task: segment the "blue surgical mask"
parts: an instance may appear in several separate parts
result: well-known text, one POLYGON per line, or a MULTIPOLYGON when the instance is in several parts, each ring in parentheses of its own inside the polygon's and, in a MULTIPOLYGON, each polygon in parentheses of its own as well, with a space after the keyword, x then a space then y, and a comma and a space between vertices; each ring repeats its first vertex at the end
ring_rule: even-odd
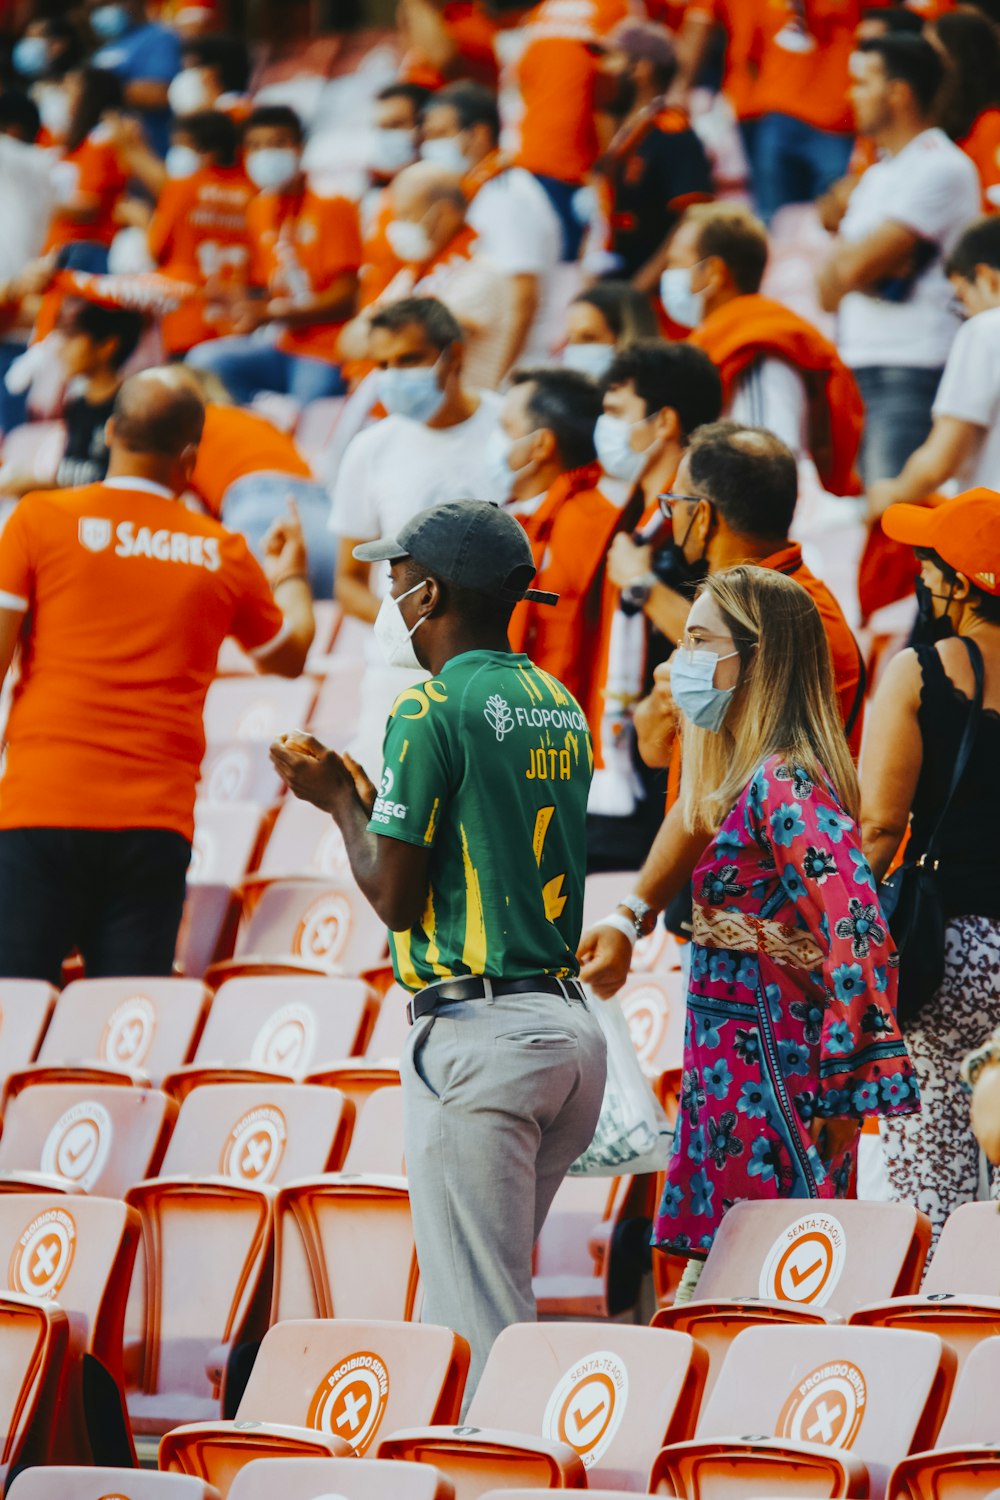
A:
POLYGON ((430 422, 437 414, 445 400, 445 392, 438 382, 439 359, 434 365, 380 370, 377 376, 377 393, 379 399, 390 415, 400 415, 422 423, 430 422))
POLYGON ((110 41, 118 39, 126 33, 130 26, 130 16, 125 6, 120 4, 105 4, 92 11, 89 18, 90 25, 96 36, 103 41, 110 41))
POLYGON ((168 177, 172 179, 184 179, 192 176, 201 169, 202 163, 200 155, 191 147, 181 144, 175 144, 169 148, 164 159, 164 164, 168 177))
POLYGON ((471 168, 470 161, 460 148, 457 137, 442 137, 423 141, 420 148, 420 155, 423 160, 443 168, 460 176, 464 176, 471 168))
MULTIPOLYGON (((531 462, 516 468, 511 464, 511 452, 517 439, 510 438, 503 428, 497 426, 490 434, 484 450, 484 465, 487 472, 490 493, 488 498, 501 502, 509 500, 512 494, 513 486, 521 474, 526 474, 531 466, 531 462)), ((534 436, 533 432, 524 436, 534 436)))
POLYGON ((602 381, 611 365, 616 353, 615 345, 595 342, 565 345, 562 355, 562 362, 565 367, 574 370, 587 376, 596 382, 602 381))
POLYGON ((714 686, 714 674, 719 662, 738 655, 735 651, 722 655, 710 650, 692 651, 680 646, 671 660, 670 688, 675 703, 688 720, 697 727, 715 733, 721 729, 735 692, 735 688, 723 689, 714 686))
POLYGON ((373 132, 369 165, 374 172, 386 177, 391 177, 413 162, 416 155, 413 130, 403 128, 378 128, 373 132))
POLYGON ((668 268, 662 274, 660 282, 660 298, 668 317, 678 326, 687 329, 694 329, 702 322, 704 315, 704 294, 693 291, 691 285, 691 268, 668 268))
POLYGON ((20 39, 12 49, 11 59, 16 72, 25 78, 37 78, 45 72, 49 62, 49 45, 45 38, 38 36, 27 36, 20 39))
POLYGON ((638 452, 631 447, 631 433, 646 418, 631 424, 625 420, 608 414, 602 414, 597 420, 594 433, 594 442, 601 465, 607 475, 634 484, 642 474, 651 455, 651 449, 638 452))

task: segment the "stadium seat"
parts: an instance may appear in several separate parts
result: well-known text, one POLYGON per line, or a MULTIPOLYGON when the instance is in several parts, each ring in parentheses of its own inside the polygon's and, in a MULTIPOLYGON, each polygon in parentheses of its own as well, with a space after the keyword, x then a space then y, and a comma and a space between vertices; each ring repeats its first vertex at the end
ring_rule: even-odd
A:
POLYGON ((308 461, 321 457, 332 437, 344 405, 345 397, 328 397, 311 401, 301 410, 295 429, 295 442, 308 461))
POLYGON ((14 1098, 24 1087, 42 1082, 95 1082, 158 1086, 165 1073, 180 1066, 191 1056, 202 1027, 211 996, 198 980, 169 978, 85 979, 69 984, 60 996, 36 1062, 12 1074, 5 1087, 5 1101, 14 1098))
POLYGON ((23 423, 3 434, 3 465, 21 473, 38 475, 41 489, 45 487, 43 481, 54 480, 66 443, 66 429, 62 420, 36 420, 23 423))
POLYGON ((686 998, 679 969, 656 972, 632 972, 617 997, 629 1027, 631 1039, 644 1073, 671 1118, 676 1115, 682 1067, 686 1009, 686 998))
POLYGON ((620 1324, 564 1323, 514 1325, 497 1338, 461 1428, 417 1428, 390 1433, 379 1445, 378 1457, 433 1463, 452 1479, 461 1500, 502 1484, 558 1489, 610 1485, 641 1489, 652 1460, 664 1443, 678 1440, 692 1433, 701 1397, 706 1361, 703 1350, 689 1337, 620 1324))
POLYGON ((9 1293, 0 1295, 0 1347, 4 1352, 0 1364, 0 1486, 20 1464, 43 1462, 50 1446, 56 1398, 63 1375, 68 1341, 68 1317, 60 1307, 9 1293))
POLYGON ((174 969, 176 974, 193 979, 202 979, 210 966, 231 955, 239 918, 239 903, 232 887, 224 883, 194 882, 188 885, 175 952, 174 969))
POLYGON ((78 1196, 60 1201, 49 1193, 0 1194, 0 1261, 7 1266, 7 1290, 47 1305, 58 1305, 68 1317, 67 1376, 61 1384, 51 1444, 44 1457, 48 1462, 134 1462, 124 1411, 122 1349, 125 1308, 140 1230, 138 1215, 119 1200, 78 1196), (87 1410, 95 1414, 88 1432, 87 1410))
POLYGON ((1000 1486, 1000 1438, 997 1423, 997 1392, 1000 1387, 1000 1336, 982 1340, 972 1349, 960 1371, 948 1409, 933 1450, 913 1454, 898 1463, 889 1479, 888 1500, 983 1500, 1000 1486))
POLYGON ((191 861, 187 875, 188 883, 209 883, 224 884, 234 888, 241 884, 252 867, 262 835, 263 807, 249 802, 237 802, 220 805, 211 801, 205 802, 197 801, 195 807, 195 826, 191 861))
POLYGON ((132 1359, 128 1407, 135 1433, 159 1434, 180 1422, 218 1417, 233 1350, 263 1335, 269 1314, 274 1191, 280 1183, 341 1166, 354 1111, 337 1092, 287 1084, 233 1084, 199 1087, 185 1099, 158 1178, 136 1183, 126 1197, 141 1216, 143 1228, 144 1335, 141 1362, 132 1359))
POLYGON ((371 1096, 359 1119, 342 1172, 291 1183, 279 1192, 276 1207, 275 1280, 272 1323, 291 1318, 340 1317, 410 1320, 415 1312, 418 1278, 406 1180, 400 1174, 402 1164, 401 1089, 383 1088, 371 1096))
POLYGON ((651 1179, 629 1177, 609 1178, 567 1176, 559 1187, 534 1249, 533 1284, 539 1316, 567 1318, 609 1317, 634 1307, 639 1294, 642 1269, 648 1267, 650 1219, 653 1209, 651 1179), (627 1244, 629 1233, 637 1235, 638 1245, 627 1244), (636 1226, 629 1232, 624 1227, 629 1220, 636 1226))
POLYGON ((693 1301, 657 1311, 653 1325, 687 1332, 705 1344, 711 1358, 710 1390, 733 1339, 744 1329, 761 1323, 790 1322, 819 1324, 843 1322, 880 1285, 887 1297, 907 1293, 918 1287, 932 1231, 928 1217, 909 1205, 837 1200, 811 1206, 797 1199, 737 1203, 726 1213, 704 1267, 693 1301))
POLYGON ((705 1401, 693 1440, 666 1446, 653 1463, 648 1486, 652 1492, 681 1496, 686 1500, 718 1500, 755 1495, 867 1496, 882 1500, 891 1466, 906 1455, 933 1446, 954 1383, 955 1354, 935 1335, 849 1328, 788 1325, 747 1329, 734 1340, 713 1392, 705 1401))
POLYGON ((401 1424, 457 1421, 469 1363, 469 1345, 449 1329, 412 1323, 335 1320, 282 1322, 271 1329, 263 1340, 234 1421, 182 1426, 166 1434, 160 1445, 160 1468, 199 1476, 227 1494, 237 1472, 258 1458, 363 1456, 372 1449, 378 1434, 401 1424))
POLYGON ((218 1491, 198 1480, 180 1475, 168 1475, 139 1470, 123 1470, 118 1468, 36 1467, 21 1472, 7 1493, 10 1500, 219 1500, 218 1491))
POLYGON ((344 878, 324 881, 293 879, 278 881, 265 888, 250 914, 242 919, 233 959, 211 965, 204 976, 209 984, 218 985, 225 979, 247 974, 325 974, 340 972, 356 974, 384 963, 387 947, 385 927, 358 888, 344 878))
POLYGON ((282 804, 251 884, 258 888, 277 879, 300 876, 350 878, 350 868, 342 835, 337 825, 330 816, 312 805, 295 798, 288 798, 282 804))
POLYGON ((322 668, 323 675, 317 700, 312 712, 309 725, 310 732, 325 745, 340 751, 348 746, 355 734, 361 710, 362 686, 368 663, 361 653, 352 656, 335 653, 327 659, 322 668))
POLYGON ((8 1106, 0 1146, 0 1193, 14 1191, 87 1192, 106 1197, 122 1197, 128 1187, 158 1169, 177 1111, 176 1103, 158 1090, 111 1085, 39 1084, 23 1090, 8 1106))
POLYGON ((315 1069, 306 1075, 305 1081, 339 1088, 354 1104, 359 1113, 370 1096, 376 1089, 399 1085, 400 1077, 398 1061, 410 1030, 405 1008, 409 995, 399 984, 391 984, 382 997, 376 1019, 362 1057, 350 1058, 315 1069))
POLYGON ((268 744, 278 735, 306 725, 316 694, 316 685, 310 677, 291 679, 262 675, 254 678, 233 677, 216 679, 209 688, 205 704, 204 719, 206 738, 210 746, 225 741, 253 740, 268 744))
MULTIPOLYGON (((481 1496, 481 1500, 538 1500, 538 1489, 494 1489, 481 1496)), ((643 1495, 637 1495, 635 1491, 600 1489, 596 1490, 588 1488, 586 1493, 591 1500, 643 1500, 643 1495)), ((755 1497, 755 1500, 762 1500, 762 1497, 755 1497)), ((651 1500, 647 1495, 644 1500, 651 1500)))
POLYGON ((166 1077, 163 1088, 180 1101, 193 1088, 210 1082, 299 1080, 325 1060, 346 1059, 363 1048, 372 1026, 377 1003, 371 990, 362 980, 337 976, 317 977, 249 977, 227 980, 217 992, 192 1063, 166 1077))
POLYGON ((231 740, 209 745, 201 766, 197 797, 199 804, 226 804, 234 802, 248 802, 265 806, 280 796, 283 785, 269 758, 269 741, 231 740))
POLYGON ((307 1459, 264 1459, 242 1469, 234 1481, 228 1500, 273 1500, 277 1494, 284 1500, 328 1500, 334 1494, 341 1500, 454 1500, 454 1488, 439 1471, 426 1464, 388 1464, 373 1460, 307 1459))
POLYGON ((42 981, 26 980, 2 980, 0 984, 0 1080, 6 1080, 9 1075, 25 1067, 36 1058, 57 1000, 57 991, 50 985, 42 981))
POLYGON ((961 1363, 980 1340, 1000 1335, 1000 1211, 995 1203, 971 1203, 960 1206, 948 1217, 918 1295, 897 1295, 891 1300, 867 1303, 853 1310, 850 1322, 861 1326, 918 1329, 938 1334, 954 1348, 961 1363))

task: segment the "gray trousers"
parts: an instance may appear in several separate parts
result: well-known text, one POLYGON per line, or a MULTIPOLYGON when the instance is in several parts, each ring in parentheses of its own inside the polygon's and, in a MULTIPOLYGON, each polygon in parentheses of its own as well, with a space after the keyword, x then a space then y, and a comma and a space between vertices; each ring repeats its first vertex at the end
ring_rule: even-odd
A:
POLYGON ((532 1285, 532 1249, 567 1168, 591 1143, 603 1100, 607 1053, 601 1026, 581 1002, 543 994, 523 994, 452 1004, 416 1022, 401 1059, 406 1163, 417 1253, 424 1296, 423 1321, 448 1326, 469 1340, 472 1356, 465 1406, 471 1398, 494 1340, 507 1325, 536 1319, 532 1285))

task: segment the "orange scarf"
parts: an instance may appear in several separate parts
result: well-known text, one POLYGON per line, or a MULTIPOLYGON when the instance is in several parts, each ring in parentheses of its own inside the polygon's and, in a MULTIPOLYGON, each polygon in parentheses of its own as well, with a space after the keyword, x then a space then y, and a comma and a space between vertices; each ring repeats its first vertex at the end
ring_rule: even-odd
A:
POLYGON ((462 187, 468 201, 471 202, 481 188, 510 169, 514 163, 498 146, 485 157, 462 178, 462 187))
POLYGON ((809 405, 809 446, 823 486, 834 495, 860 494, 861 486, 854 468, 863 430, 864 405, 855 380, 834 346, 813 325, 783 305, 757 294, 738 296, 708 316, 690 336, 689 341, 706 352, 718 369, 723 383, 725 402, 729 402, 737 378, 760 356, 784 359, 805 376, 809 405))

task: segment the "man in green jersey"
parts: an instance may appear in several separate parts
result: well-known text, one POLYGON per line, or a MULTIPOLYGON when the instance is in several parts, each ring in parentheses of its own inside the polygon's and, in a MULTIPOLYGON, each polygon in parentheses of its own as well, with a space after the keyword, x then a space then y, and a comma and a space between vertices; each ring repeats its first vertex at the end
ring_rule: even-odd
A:
POLYGON ((563 685, 509 647, 510 613, 524 599, 552 602, 529 588, 535 569, 526 535, 515 519, 487 502, 461 501, 423 511, 394 537, 358 546, 356 559, 388 563, 392 584, 374 629, 389 661, 432 674, 397 698, 385 735, 383 779, 378 791, 357 764, 304 735, 288 735, 272 747, 273 762, 294 793, 331 813, 343 833, 355 880, 389 928, 396 978, 414 994, 407 1009, 414 1024, 401 1063, 406 1158, 426 1320, 451 1327, 470 1341, 469 1399, 495 1336, 510 1323, 534 1319, 531 1251, 565 1171, 592 1139, 604 1094, 606 1059, 602 1029, 583 1003, 575 953, 581 928, 585 862, 585 815, 594 758, 586 719, 563 685))

